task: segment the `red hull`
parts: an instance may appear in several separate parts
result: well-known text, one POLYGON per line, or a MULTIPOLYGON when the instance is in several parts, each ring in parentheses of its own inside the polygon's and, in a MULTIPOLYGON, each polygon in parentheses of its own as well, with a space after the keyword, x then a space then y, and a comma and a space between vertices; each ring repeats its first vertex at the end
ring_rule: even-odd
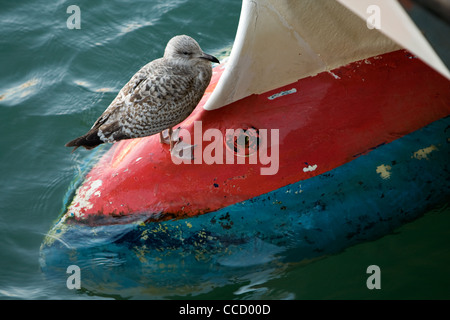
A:
MULTIPOLYGON (((156 220, 194 216, 228 206, 332 170, 379 146, 419 129, 432 122, 450 114, 450 82, 407 52, 402 50, 360 61, 310 77, 260 95, 253 95, 216 110, 206 111, 202 107, 216 85, 222 70, 215 67, 213 78, 202 101, 191 116, 180 125, 194 136, 194 121, 202 121, 203 132, 209 128, 219 129, 225 137, 225 129, 251 126, 260 129, 279 129, 279 169, 275 175, 261 175, 260 169, 269 165, 249 164, 247 158, 245 164, 174 164, 167 145, 160 144, 158 135, 116 143, 101 159, 87 176, 68 209, 68 214, 80 220, 105 216, 119 216, 142 213, 150 214, 156 220)), ((202 150, 215 142, 203 141, 202 150)), ((218 141, 222 149, 224 141, 218 141)))

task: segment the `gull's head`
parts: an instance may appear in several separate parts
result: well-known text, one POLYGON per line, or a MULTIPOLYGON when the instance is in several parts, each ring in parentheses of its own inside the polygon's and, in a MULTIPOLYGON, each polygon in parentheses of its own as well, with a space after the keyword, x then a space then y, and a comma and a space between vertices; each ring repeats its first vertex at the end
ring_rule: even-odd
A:
POLYGON ((198 63, 207 63, 211 62, 220 63, 218 59, 211 55, 204 53, 197 42, 192 38, 188 36, 184 35, 180 35, 172 38, 168 43, 165 49, 164 56, 165 59, 174 59, 178 61, 194 65, 198 63))

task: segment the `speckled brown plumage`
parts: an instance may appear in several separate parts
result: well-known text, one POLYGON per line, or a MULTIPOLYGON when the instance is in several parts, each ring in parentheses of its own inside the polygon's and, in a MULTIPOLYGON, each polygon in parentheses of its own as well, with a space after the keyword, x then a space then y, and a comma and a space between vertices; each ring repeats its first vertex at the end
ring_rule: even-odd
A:
POLYGON ((167 44, 163 58, 157 59, 149 63, 140 69, 120 91, 118 95, 86 134, 67 143, 65 146, 77 148, 81 146, 91 149, 104 142, 112 143, 120 140, 148 136, 159 133, 176 125, 188 117, 200 101, 210 81, 212 73, 211 62, 219 62, 216 58, 203 52, 197 42, 190 37, 183 35, 172 38, 167 44))

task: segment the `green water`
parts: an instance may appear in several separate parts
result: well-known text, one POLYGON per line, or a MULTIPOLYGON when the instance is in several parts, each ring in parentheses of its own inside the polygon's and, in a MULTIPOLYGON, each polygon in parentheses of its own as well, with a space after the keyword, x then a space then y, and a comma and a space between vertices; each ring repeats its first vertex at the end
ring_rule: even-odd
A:
MULTIPOLYGON (((73 154, 63 144, 85 132, 108 105, 123 85, 142 65, 162 55, 166 42, 174 35, 183 33, 194 36, 205 52, 220 56, 232 45, 236 31, 241 5, 239 0, 215 1, 186 0, 156 1, 92 1, 79 3, 81 11, 81 29, 68 30, 66 22, 70 15, 66 11, 68 6, 76 3, 69 1, 1 1, 0 6, 0 165, 0 299, 83 299, 102 298, 100 294, 73 291, 44 277, 39 268, 39 248, 44 236, 50 229, 61 212, 64 196, 77 171, 77 165, 89 156, 89 151, 79 150, 73 154)), ((335 255, 316 260, 286 265, 276 270, 264 270, 257 274, 250 274, 231 285, 216 288, 191 298, 188 294, 161 298, 248 299, 432 299, 450 298, 450 253, 448 247, 450 240, 450 208, 444 207, 429 211, 421 218, 376 241, 360 244, 335 255), (381 272, 381 290, 369 290, 366 285, 368 265, 379 265, 381 272)))

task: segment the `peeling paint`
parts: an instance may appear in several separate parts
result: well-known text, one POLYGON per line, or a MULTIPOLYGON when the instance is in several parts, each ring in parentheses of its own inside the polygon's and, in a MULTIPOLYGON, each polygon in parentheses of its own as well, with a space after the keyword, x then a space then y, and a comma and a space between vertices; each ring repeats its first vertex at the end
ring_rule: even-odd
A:
POLYGON ((436 151, 439 149, 434 145, 429 146, 429 147, 421 149, 415 152, 414 151, 413 158, 420 160, 424 159, 428 160, 428 156, 431 152, 436 151))
POLYGON ((318 166, 317 165, 317 164, 313 165, 308 165, 308 167, 304 167, 303 170, 303 172, 311 172, 316 170, 318 166))
POLYGON ((91 196, 93 195, 97 197, 101 197, 101 192, 97 189, 103 184, 102 180, 96 180, 87 185, 83 187, 78 190, 73 202, 72 203, 69 210, 71 215, 79 218, 83 217, 85 212, 93 207, 93 205, 90 201, 91 196))
POLYGON ((328 71, 328 73, 334 77, 336 79, 341 79, 341 77, 340 77, 331 71, 328 71))
POLYGON ((297 91, 294 87, 293 89, 285 91, 280 92, 272 95, 268 97, 269 100, 273 100, 282 96, 288 95, 291 94, 296 93, 297 91))
POLYGON ((391 172, 390 172, 392 168, 391 166, 382 164, 376 168, 376 172, 380 175, 381 178, 385 180, 390 178, 391 174, 391 172))

